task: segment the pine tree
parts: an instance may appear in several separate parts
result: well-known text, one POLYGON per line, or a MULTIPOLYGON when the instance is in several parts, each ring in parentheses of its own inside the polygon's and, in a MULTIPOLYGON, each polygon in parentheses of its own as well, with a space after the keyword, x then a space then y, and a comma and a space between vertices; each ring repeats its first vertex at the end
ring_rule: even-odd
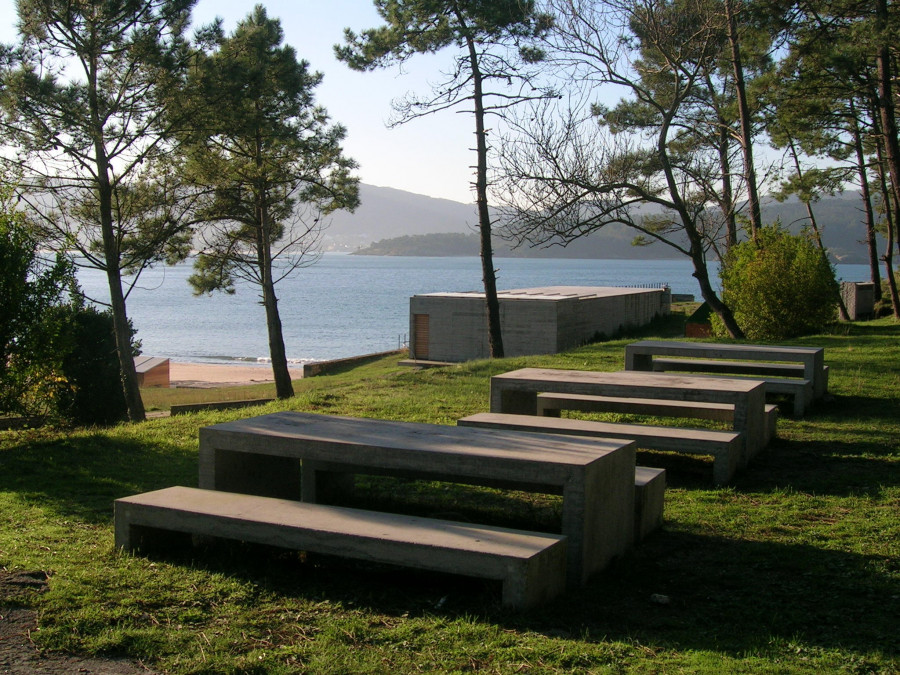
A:
POLYGON ((217 24, 207 28, 202 35, 209 49, 198 56, 190 77, 190 98, 186 103, 195 122, 187 141, 186 181, 200 194, 194 216, 202 224, 203 246, 189 280, 197 293, 233 292, 236 279, 258 286, 265 311, 271 360, 278 398, 293 396, 275 286, 283 278, 315 260, 315 246, 324 223, 322 217, 337 209, 354 209, 358 204, 358 180, 350 175, 356 164, 342 154, 341 144, 346 132, 341 125, 330 125, 326 110, 314 103, 314 90, 323 76, 310 70, 307 61, 298 60, 293 48, 284 44, 279 20, 269 18, 261 4, 226 38, 217 24))

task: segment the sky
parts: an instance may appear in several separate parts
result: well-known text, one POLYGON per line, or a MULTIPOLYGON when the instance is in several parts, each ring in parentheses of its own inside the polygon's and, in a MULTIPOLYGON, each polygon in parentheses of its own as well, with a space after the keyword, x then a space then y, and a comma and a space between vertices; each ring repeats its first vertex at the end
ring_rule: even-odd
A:
MULTIPOLYGON (((416 55, 403 66, 363 73, 353 71, 333 57, 333 45, 343 41, 343 28, 348 27, 357 32, 383 23, 370 0, 264 0, 263 4, 271 18, 280 19, 284 33, 284 42, 294 47, 299 58, 307 60, 313 70, 323 73, 324 79, 316 91, 316 102, 327 109, 333 121, 344 125, 348 129, 344 145, 345 154, 359 162, 357 174, 364 183, 467 203, 474 202, 471 186, 474 162, 474 122, 471 116, 460 112, 445 111, 390 129, 385 125, 391 114, 391 102, 409 92, 426 93, 431 90, 430 83, 441 82, 441 72, 447 70, 452 52, 435 55, 416 55)), ((198 0, 193 13, 195 26, 208 23, 217 17, 223 18, 225 33, 230 33, 238 22, 247 16, 256 3, 251 0, 198 0)), ((0 41, 10 43, 16 40, 15 26, 17 19, 14 0, 0 0, 0 41)))

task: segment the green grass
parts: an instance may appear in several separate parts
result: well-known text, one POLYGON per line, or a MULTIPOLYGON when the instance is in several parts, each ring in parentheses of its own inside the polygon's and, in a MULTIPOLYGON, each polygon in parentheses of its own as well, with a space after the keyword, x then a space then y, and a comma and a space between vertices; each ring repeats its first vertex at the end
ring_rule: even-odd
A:
MULTIPOLYGON (((197 485, 197 429, 216 422, 285 409, 448 424, 487 407, 490 375, 525 366, 621 370, 626 339, 590 345, 559 355, 486 361, 420 372, 401 367, 394 356, 345 372, 296 382, 295 399, 244 410, 202 413, 96 430, 0 432, 0 567, 49 572, 49 590, 20 600, 38 609, 40 629, 31 636, 44 649, 141 659, 152 668, 179 673, 371 673, 454 672, 545 673, 900 673, 900 366, 900 325, 880 319, 796 342, 826 347, 831 398, 802 420, 780 419, 779 438, 726 488, 716 490, 692 471, 670 474, 664 528, 581 590, 533 611, 512 614, 499 607, 499 589, 490 582, 362 564, 230 543, 152 558, 120 554, 113 547, 112 501, 118 497, 175 484, 197 485), (652 601, 654 594, 669 596, 668 605, 652 601)), ((360 478, 362 506, 553 529, 559 522, 559 498, 426 482, 360 478)), ((236 399, 266 396, 256 386, 232 392, 236 399)))

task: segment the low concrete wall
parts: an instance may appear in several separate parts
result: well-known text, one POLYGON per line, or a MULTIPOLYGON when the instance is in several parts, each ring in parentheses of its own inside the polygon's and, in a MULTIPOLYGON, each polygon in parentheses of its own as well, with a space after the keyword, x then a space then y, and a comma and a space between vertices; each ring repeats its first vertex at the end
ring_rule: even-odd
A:
POLYGON ((186 404, 172 405, 169 413, 173 416, 208 410, 219 410, 250 407, 266 404, 275 399, 254 399, 252 400, 243 400, 212 402, 193 404, 186 404))
POLYGON ((406 350, 401 349, 363 355, 327 361, 307 363, 302 365, 303 378, 319 375, 331 373, 344 368, 363 364, 367 362, 388 356, 404 353, 406 350))

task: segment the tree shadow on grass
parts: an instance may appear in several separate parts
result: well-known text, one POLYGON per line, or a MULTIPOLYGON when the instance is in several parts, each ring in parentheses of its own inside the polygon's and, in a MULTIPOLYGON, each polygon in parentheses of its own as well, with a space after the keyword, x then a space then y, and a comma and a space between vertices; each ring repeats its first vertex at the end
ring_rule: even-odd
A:
POLYGON ((443 617, 481 620, 517 631, 533 632, 575 643, 639 643, 642 647, 721 653, 737 658, 779 652, 792 643, 803 649, 839 650, 886 655, 900 654, 900 635, 894 630, 900 619, 900 560, 832 551, 808 545, 759 542, 663 531, 581 588, 539 608, 518 612, 500 607, 500 584, 495 582, 324 556, 304 556, 267 547, 216 541, 188 553, 183 549, 166 560, 248 581, 263 591, 309 602, 326 601, 331 605, 399 617, 443 617), (659 596, 665 596, 669 603, 659 604, 659 596))
POLYGON ((897 415, 900 411, 900 399, 895 391, 893 398, 886 398, 848 394, 828 394, 824 401, 818 401, 804 420, 817 422, 828 421, 845 424, 848 419, 852 420, 858 418, 874 420, 883 419, 890 423, 897 419, 897 415))
POLYGON ((797 492, 841 497, 866 496, 876 499, 884 498, 886 490, 900 486, 900 463, 895 459, 863 455, 856 443, 838 443, 829 441, 813 442, 800 442, 781 440, 753 459, 747 468, 739 473, 734 484, 736 489, 743 492, 769 492, 788 488, 797 492))
POLYGON ((681 649, 723 651, 739 656, 772 648, 773 641, 794 641, 827 649, 846 649, 894 654, 900 652, 900 635, 894 630, 900 619, 900 605, 896 600, 900 591, 900 560, 828 550, 804 544, 786 544, 661 532, 623 561, 595 579, 585 590, 549 607, 542 616, 547 628, 566 626, 572 635, 587 635, 591 639, 639 640, 645 645, 674 645, 681 649), (663 606, 652 602, 654 594, 669 597, 670 603, 663 606))
POLYGON ((111 522, 113 500, 128 495, 178 484, 196 486, 198 473, 197 455, 172 446, 143 439, 121 439, 101 432, 70 436, 63 440, 31 440, 24 434, 20 442, 0 450, 0 490, 17 493, 29 501, 48 506, 62 515, 93 523, 111 522))

